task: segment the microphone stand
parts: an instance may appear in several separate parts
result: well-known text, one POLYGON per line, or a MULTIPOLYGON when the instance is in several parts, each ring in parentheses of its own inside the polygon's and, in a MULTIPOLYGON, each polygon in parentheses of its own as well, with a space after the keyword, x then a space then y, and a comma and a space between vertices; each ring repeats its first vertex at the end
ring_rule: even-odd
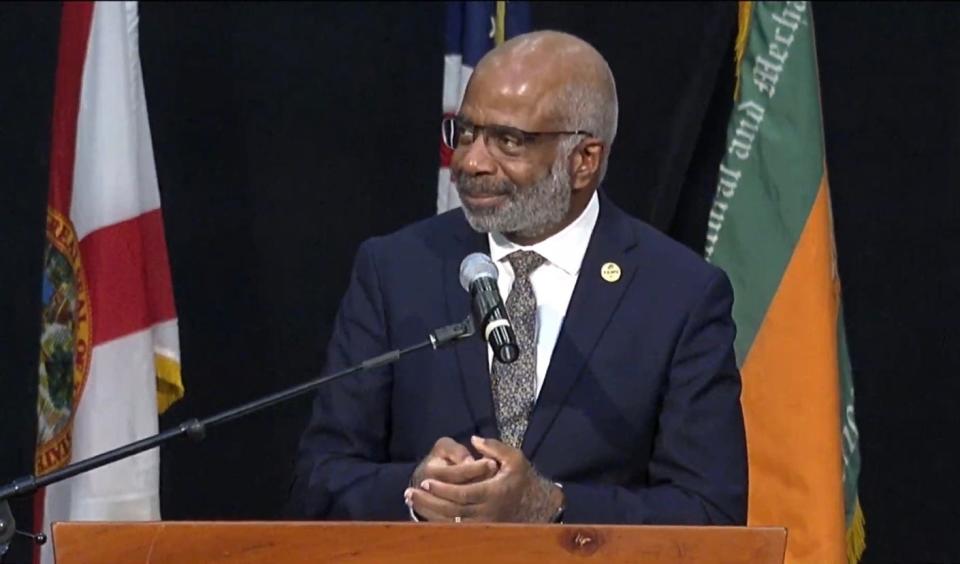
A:
POLYGON ((472 336, 475 332, 472 318, 468 317, 464 321, 446 326, 431 332, 428 339, 407 348, 393 350, 366 360, 359 364, 330 375, 318 378, 200 420, 193 418, 165 431, 75 463, 41 476, 29 475, 16 479, 0 488, 0 558, 5 553, 13 536, 17 533, 32 537, 37 544, 46 543, 46 536, 42 534, 21 533, 15 530, 15 523, 8 504, 8 498, 30 494, 40 488, 98 468, 159 446, 183 434, 197 442, 205 437, 207 428, 251 414, 309 392, 324 384, 355 373, 392 364, 408 353, 431 347, 435 350, 449 344, 472 336))

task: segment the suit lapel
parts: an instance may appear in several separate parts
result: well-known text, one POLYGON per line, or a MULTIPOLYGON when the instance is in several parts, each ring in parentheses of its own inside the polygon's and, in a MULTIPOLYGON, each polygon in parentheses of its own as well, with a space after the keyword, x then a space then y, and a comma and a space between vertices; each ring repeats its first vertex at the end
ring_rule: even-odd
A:
MULTIPOLYGON (((486 343, 478 334, 454 345, 460 368, 460 374, 469 410, 480 436, 495 438, 499 438, 493 407, 486 343)), ((466 318, 471 312, 470 294, 461 287, 459 280, 459 267, 463 258, 473 252, 490 253, 486 235, 474 232, 464 219, 455 232, 452 249, 445 255, 442 276, 448 311, 448 319, 452 322, 466 318)))
POLYGON ((547 373, 522 443, 522 449, 527 458, 531 460, 573 386, 581 374, 601 335, 631 282, 637 268, 627 252, 637 241, 628 225, 624 213, 618 209, 605 197, 601 197, 600 214, 585 255, 574 291, 553 352, 547 373), (621 267, 620 279, 611 283, 601 278, 601 269, 609 261, 621 267))

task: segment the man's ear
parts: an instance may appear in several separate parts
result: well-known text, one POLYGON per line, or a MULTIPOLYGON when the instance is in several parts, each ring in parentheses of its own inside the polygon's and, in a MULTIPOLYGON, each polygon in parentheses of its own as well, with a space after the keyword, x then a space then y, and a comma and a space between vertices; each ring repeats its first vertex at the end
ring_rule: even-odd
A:
POLYGON ((605 148, 601 140, 594 138, 589 138, 579 145, 577 151, 573 154, 572 185, 573 189, 577 190, 585 188, 592 184, 594 178, 599 172, 601 162, 605 148))

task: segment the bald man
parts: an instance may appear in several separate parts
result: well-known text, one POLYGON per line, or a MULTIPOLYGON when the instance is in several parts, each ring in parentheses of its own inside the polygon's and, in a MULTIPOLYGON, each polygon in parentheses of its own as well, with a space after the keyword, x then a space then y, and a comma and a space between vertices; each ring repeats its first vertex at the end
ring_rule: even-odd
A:
POLYGON ((559 32, 536 32, 514 38, 489 53, 474 69, 458 115, 442 122, 443 139, 453 151, 451 170, 463 207, 363 243, 326 352, 328 373, 423 339, 431 330, 466 317, 471 297, 459 286, 459 262, 472 252, 489 253, 499 272, 498 285, 521 347, 518 361, 503 365, 478 336, 448 349, 415 353, 392 365, 340 380, 318 391, 311 420, 302 437, 291 501, 293 513, 305 518, 351 520, 413 520, 437 522, 502 522, 739 525, 746 520, 747 472, 739 377, 733 352, 732 289, 723 272, 618 208, 600 190, 617 129, 617 100, 614 79, 605 59, 585 41, 559 32))

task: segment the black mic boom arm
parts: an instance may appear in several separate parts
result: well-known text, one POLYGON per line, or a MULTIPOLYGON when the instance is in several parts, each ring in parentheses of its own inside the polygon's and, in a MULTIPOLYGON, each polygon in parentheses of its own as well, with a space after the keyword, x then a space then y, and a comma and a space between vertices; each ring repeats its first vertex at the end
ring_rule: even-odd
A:
MULTIPOLYGON (((428 339, 410 347, 394 350, 372 358, 337 373, 312 380, 288 389, 203 419, 190 419, 173 428, 75 463, 41 476, 30 475, 16 479, 0 488, 0 503, 12 497, 29 494, 40 488, 92 470, 156 447, 178 436, 185 435, 194 440, 203 440, 207 427, 223 423, 264 409, 304 394, 336 379, 366 370, 391 364, 408 353, 430 347, 438 349, 446 345, 472 336, 474 332, 473 322, 469 317, 464 321, 443 327, 431 332, 428 339)), ((0 517, 0 535, 13 525, 0 517)))

